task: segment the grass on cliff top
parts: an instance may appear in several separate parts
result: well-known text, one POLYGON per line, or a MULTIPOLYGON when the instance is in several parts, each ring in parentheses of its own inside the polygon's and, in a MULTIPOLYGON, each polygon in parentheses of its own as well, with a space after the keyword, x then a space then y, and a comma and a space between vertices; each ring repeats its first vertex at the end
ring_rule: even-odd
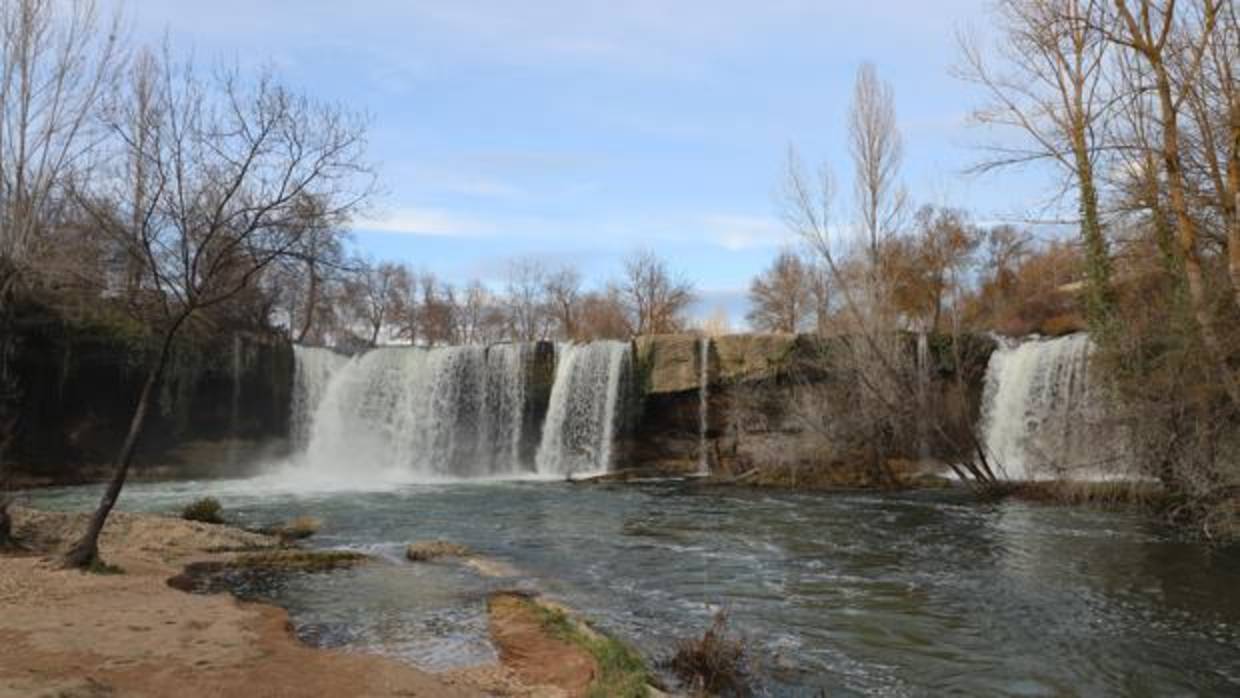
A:
POLYGON ((590 686, 588 697, 593 698, 644 698, 648 693, 650 674, 640 654, 624 642, 587 627, 580 621, 575 620, 562 610, 539 603, 531 599, 522 599, 522 603, 526 604, 539 618, 544 629, 555 638, 582 648, 594 657, 599 667, 599 675, 590 686))

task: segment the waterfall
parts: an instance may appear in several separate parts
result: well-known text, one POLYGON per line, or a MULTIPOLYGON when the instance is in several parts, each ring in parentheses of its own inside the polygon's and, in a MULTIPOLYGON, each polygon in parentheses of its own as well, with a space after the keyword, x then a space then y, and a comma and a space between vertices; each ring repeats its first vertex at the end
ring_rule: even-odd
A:
MULTIPOLYGON (((381 348, 372 350, 331 372, 313 413, 304 459, 306 467, 322 476, 373 477, 396 479, 491 477, 520 474, 523 470, 519 457, 525 409, 528 345, 508 344, 437 348, 381 348)), ((306 402, 313 407, 314 400, 307 395, 306 402)))
POLYGON ((327 349, 294 345, 295 374, 290 419, 290 433, 292 444, 297 451, 303 451, 308 447, 315 414, 327 391, 332 375, 349 361, 346 357, 327 349))
POLYGON ((587 344, 570 344, 559 348, 555 377, 536 461, 538 474, 559 477, 607 472, 610 467, 612 446, 617 420, 617 407, 622 396, 622 383, 631 363, 631 349, 628 342, 600 341, 587 344))
POLYGON ((919 459, 924 463, 930 459, 930 442, 926 417, 930 408, 929 399, 932 376, 932 370, 928 336, 926 332, 918 333, 916 349, 917 391, 918 408, 916 421, 917 425, 918 453, 919 459))
POLYGON ((328 480, 403 480, 516 476, 534 473, 551 478, 602 472, 609 468, 626 377, 630 375, 631 351, 628 342, 613 342, 557 346, 555 375, 534 463, 529 457, 539 425, 527 423, 539 406, 530 405, 535 345, 515 344, 435 348, 377 348, 350 360, 325 349, 295 347, 296 367, 291 429, 298 456, 296 465, 302 473, 328 480))
POLYGON ((238 440, 240 436, 240 419, 242 384, 242 376, 244 365, 242 336, 238 333, 233 334, 231 365, 231 396, 229 434, 229 440, 227 450, 228 465, 235 465, 238 461, 238 440))
POLYGON ((1119 429, 1108 421, 1106 397, 1089 375, 1089 362, 1092 344, 1086 334, 1080 333, 1060 338, 1002 343, 990 358, 984 387, 982 433, 988 455, 998 474, 1012 480, 1043 479, 1061 477, 1076 479, 1095 479, 1116 474, 1116 464, 1123 462, 1124 442, 1119 429))
POLYGON ((709 336, 702 336, 699 342, 699 445, 699 475, 710 475, 710 467, 707 446, 707 434, 709 422, 708 416, 709 402, 709 352, 711 340, 709 336))

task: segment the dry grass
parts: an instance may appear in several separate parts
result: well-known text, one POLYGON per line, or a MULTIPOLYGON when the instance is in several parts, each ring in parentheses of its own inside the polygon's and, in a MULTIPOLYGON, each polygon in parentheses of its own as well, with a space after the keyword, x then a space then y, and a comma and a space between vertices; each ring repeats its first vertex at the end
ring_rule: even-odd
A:
POLYGON ((1010 496, 1025 500, 1058 504, 1080 505, 1156 507, 1161 505, 1165 498, 1164 490, 1158 483, 1147 481, 1113 480, 1106 481, 1049 480, 1018 483, 1011 489, 1010 496))
POLYGON ((726 611, 718 611, 709 627, 702 636, 680 641, 674 654, 665 664, 692 692, 709 695, 744 696, 751 695, 748 655, 743 640, 732 635, 729 630, 726 611))

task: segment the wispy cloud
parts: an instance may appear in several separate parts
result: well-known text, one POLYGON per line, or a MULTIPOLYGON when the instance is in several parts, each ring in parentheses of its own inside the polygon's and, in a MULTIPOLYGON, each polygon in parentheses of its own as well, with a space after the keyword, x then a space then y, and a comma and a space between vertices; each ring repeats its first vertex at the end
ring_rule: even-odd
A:
POLYGON ((434 236, 457 237, 480 236, 495 232, 495 226, 488 222, 474 217, 440 209, 413 207, 403 207, 362 219, 357 222, 357 227, 368 231, 434 236))
POLYGON ((704 217, 704 224, 713 239, 724 248, 734 251, 750 249, 778 247, 792 243, 792 239, 784 225, 778 220, 768 217, 744 215, 715 214, 704 217))

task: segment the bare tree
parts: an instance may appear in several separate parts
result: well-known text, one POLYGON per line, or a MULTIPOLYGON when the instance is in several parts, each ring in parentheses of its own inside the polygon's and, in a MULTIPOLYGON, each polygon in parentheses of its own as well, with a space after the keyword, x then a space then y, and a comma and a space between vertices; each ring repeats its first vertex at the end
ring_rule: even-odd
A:
POLYGON ((41 253, 40 246, 48 229, 58 221, 68 200, 64 193, 71 179, 86 176, 100 142, 97 118, 103 100, 124 60, 119 13, 102 21, 93 0, 7 0, 0 4, 0 305, 4 305, 33 260, 41 253))
POLYGON ((75 198, 100 230, 122 243, 142 264, 147 323, 158 330, 159 345, 145 378, 126 437, 116 457, 114 473, 83 536, 64 557, 66 566, 83 567, 98 561, 98 537, 122 489, 154 395, 182 329, 204 317, 202 312, 244 293, 273 263, 294 253, 306 230, 299 202, 309 195, 322 203, 326 216, 345 218, 368 197, 373 177, 363 159, 365 124, 339 107, 321 104, 288 91, 266 73, 247 81, 235 70, 223 70, 207 80, 197 74, 191 63, 175 63, 166 48, 147 102, 119 99, 106 120, 111 142, 119 151, 117 173, 76 189, 75 198), (131 166, 136 158, 145 164, 140 168, 131 166))
MULTIPOLYGON (((870 451, 875 483, 887 481, 882 452, 885 434, 905 426, 911 411, 918 404, 919 386, 916 372, 910 370, 909 352, 892 327, 881 322, 888 314, 874 307, 866 296, 872 287, 868 278, 858 279, 838 260, 832 216, 834 181, 826 165, 821 166, 815 179, 810 178, 795 151, 790 149, 784 186, 784 219, 790 230, 802 238, 827 269, 835 294, 841 301, 849 337, 845 345, 847 356, 841 359, 858 384, 860 427, 865 430, 865 445, 870 451)), ((987 453, 974 432, 967 430, 967 447, 976 457, 949 464, 961 479, 983 488, 992 487, 996 481, 987 453)), ((930 429, 945 442, 953 443, 958 440, 942 415, 931 420, 930 429)), ((871 252, 867 247, 865 255, 869 262, 871 252)))
POLYGON ((507 273, 504 302, 506 306, 510 335, 516 341, 532 342, 545 339, 548 326, 548 311, 545 295, 548 275, 542 263, 534 258, 522 258, 510 262, 507 273))
POLYGON ((993 69, 978 43, 962 37, 961 46, 964 63, 956 74, 985 88, 992 104, 974 112, 974 119, 981 124, 1009 128, 1027 136, 1022 147, 994 146, 990 157, 975 168, 979 172, 1043 161, 1055 164, 1066 176, 1065 190, 1075 189, 1079 213, 1080 230, 1087 257, 1087 314, 1100 340, 1113 313, 1115 300, 1111 282, 1111 258, 1099 207, 1099 195, 1095 172, 1104 149, 1104 122, 1112 100, 1105 77, 1108 43, 1096 26, 1104 12, 1102 0, 1001 0, 996 9, 1002 33, 996 53, 1009 70, 993 69))
POLYGON ((395 301, 392 320, 397 338, 407 341, 416 346, 421 336, 421 305, 419 297, 421 287, 419 274, 410 266, 405 265, 396 280, 396 284, 393 290, 395 301))
POLYGON ((627 339, 633 334, 623 293, 618 286, 613 285, 600 292, 587 293, 581 299, 579 311, 576 316, 574 333, 571 338, 576 341, 590 341, 602 339, 627 339))
POLYGON ((624 262, 624 277, 619 287, 630 316, 632 333, 638 335, 670 333, 679 331, 684 327, 683 314, 694 298, 693 286, 685 277, 672 274, 668 269, 666 263, 651 251, 643 250, 630 255, 624 262))
MULTIPOLYGON (((965 212, 957 209, 927 205, 920 208, 915 216, 915 235, 912 240, 914 269, 908 290, 913 299, 920 299, 924 306, 922 330, 934 333, 940 332, 945 303, 953 310, 959 307, 959 300, 964 290, 964 281, 973 262, 973 255, 981 241, 981 233, 968 221, 965 212)), ((953 325, 960 320, 952 313, 953 325)))
POLYGON ((1191 210, 1184 170, 1180 120, 1185 101, 1191 93, 1173 76, 1174 61, 1171 54, 1178 54, 1183 76, 1197 75, 1204 59, 1218 21, 1221 3, 1216 0, 1198 0, 1200 15, 1195 20, 1184 18, 1185 12, 1177 12, 1176 1, 1137 0, 1135 14, 1126 0, 1115 0, 1115 18, 1106 26, 1115 25, 1116 30, 1107 32, 1107 38, 1139 56, 1148 69, 1156 99, 1161 136, 1160 151, 1162 172, 1168 192, 1168 204, 1175 221, 1179 255, 1195 320, 1204 345, 1233 405, 1240 408, 1240 387, 1227 364, 1226 351, 1219 337, 1210 308, 1205 276, 1202 265, 1198 224, 1191 210), (1197 26, 1185 26, 1195 21, 1197 26))
POLYGON ((884 240, 899 229, 905 205, 906 195, 898 180, 903 154, 902 140, 896 122, 893 89, 880 79, 873 64, 865 63, 858 69, 849 116, 849 145, 854 167, 854 190, 862 230, 868 245, 873 275, 879 275, 879 249, 884 240))
POLYGON ((544 291, 549 311, 558 327, 557 335, 562 339, 570 339, 576 336, 579 308, 581 297, 581 274, 571 267, 565 266, 547 277, 544 283, 544 291))
POLYGON ((1189 190, 1195 195, 1194 206, 1215 210, 1222 230, 1219 237, 1228 252, 1227 263, 1235 306, 1240 309, 1240 12, 1233 1, 1219 4, 1214 26, 1200 26, 1201 30, 1213 30, 1200 39, 1205 41, 1205 54, 1197 66, 1194 51, 1173 51, 1171 55, 1177 84, 1185 93, 1189 125, 1186 135, 1185 169, 1198 183, 1189 190))
POLYGON ((710 314, 699 323, 699 329, 701 333, 709 337, 715 337, 727 335, 732 333, 732 327, 727 309, 722 306, 717 306, 710 314))
POLYGON ((462 291, 455 313, 458 342, 464 344, 486 344, 503 339, 506 333, 507 325, 505 313, 491 292, 478 280, 474 280, 462 291))
POLYGON ((418 313, 418 326, 423 341, 429 346, 454 343, 456 336, 456 293, 452 285, 441 281, 432 273, 421 273, 418 278, 421 294, 420 309, 418 313))
POLYGON ((752 328, 762 331, 793 333, 801 330, 814 311, 814 288, 815 280, 811 264, 807 264, 794 252, 786 249, 778 255, 769 268, 751 282, 749 296, 751 309, 746 316, 752 328))
POLYGON ((346 283, 347 301, 353 315, 367 330, 368 344, 373 347, 378 345, 381 333, 396 317, 396 309, 400 302, 400 290, 403 285, 401 277, 404 273, 403 267, 391 262, 376 263, 362 259, 351 263, 355 271, 346 283))
POLYGON ((324 323, 325 299, 329 297, 333 286, 343 284, 350 265, 345 261, 344 242, 346 236, 339 221, 330 220, 325 216, 322 204, 309 197, 303 197, 299 202, 302 215, 300 224, 306 227, 300 237, 297 248, 290 258, 281 262, 282 266, 290 267, 291 277, 295 282, 290 290, 297 294, 290 304, 289 319, 295 343, 304 343, 316 327, 324 323))

